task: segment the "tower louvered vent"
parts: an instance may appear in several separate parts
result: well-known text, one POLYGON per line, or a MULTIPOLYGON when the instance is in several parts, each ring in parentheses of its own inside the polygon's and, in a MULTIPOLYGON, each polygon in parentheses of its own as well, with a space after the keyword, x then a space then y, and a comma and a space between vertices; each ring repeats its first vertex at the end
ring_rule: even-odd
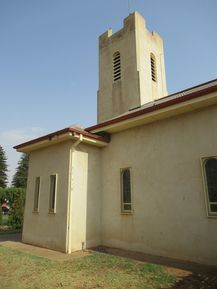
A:
POLYGON ((152 53, 150 58, 151 64, 151 76, 153 81, 156 82, 157 81, 156 66, 156 62, 155 57, 152 53))
POLYGON ((121 53, 118 52, 114 53, 113 58, 113 81, 117 81, 117 80, 121 79, 121 61, 120 54, 121 53))

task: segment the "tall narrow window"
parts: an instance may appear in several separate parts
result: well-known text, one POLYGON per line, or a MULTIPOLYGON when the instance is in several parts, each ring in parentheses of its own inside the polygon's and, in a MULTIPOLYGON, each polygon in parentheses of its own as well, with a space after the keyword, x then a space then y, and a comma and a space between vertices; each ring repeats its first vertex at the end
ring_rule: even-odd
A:
POLYGON ((152 53, 150 57, 151 67, 151 73, 152 81, 156 82, 157 80, 156 65, 156 60, 154 55, 152 53))
POLYGON ((208 216, 217 216, 217 158, 209 158, 204 160, 205 181, 206 188, 207 206, 208 212, 208 216))
POLYGON ((119 52, 115 52, 113 55, 113 80, 114 82, 120 79, 121 79, 121 59, 120 54, 119 52))
POLYGON ((56 195, 57 179, 57 175, 50 175, 50 191, 49 208, 49 212, 55 212, 56 208, 56 195))
POLYGON ((36 177, 35 182, 35 190, 34 199, 33 210, 34 212, 38 212, 39 210, 39 201, 40 185, 40 177, 36 177))
POLYGON ((131 177, 131 169, 129 168, 123 168, 125 169, 121 169, 121 190, 122 212, 132 212, 132 194, 131 177))

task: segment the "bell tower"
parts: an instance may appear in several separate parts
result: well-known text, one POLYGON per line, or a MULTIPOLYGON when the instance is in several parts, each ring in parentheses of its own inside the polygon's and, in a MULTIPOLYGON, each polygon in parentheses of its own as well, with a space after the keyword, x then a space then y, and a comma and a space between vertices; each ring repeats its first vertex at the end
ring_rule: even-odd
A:
POLYGON ((155 32, 149 32, 146 27, 144 18, 138 12, 134 12, 124 19, 124 24, 122 29, 113 34, 111 28, 99 37, 99 79, 98 102, 98 123, 108 120, 151 101, 158 99, 167 95, 166 81, 164 60, 163 39, 155 32))

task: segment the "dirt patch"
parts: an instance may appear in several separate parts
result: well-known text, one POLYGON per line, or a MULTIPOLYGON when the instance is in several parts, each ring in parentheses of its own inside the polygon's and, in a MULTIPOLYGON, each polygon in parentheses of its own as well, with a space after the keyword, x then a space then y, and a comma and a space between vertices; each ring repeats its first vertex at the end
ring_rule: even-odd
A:
POLYGON ((0 266, 0 270, 2 277, 6 271, 6 270, 1 264, 0 266))
POLYGON ((193 274, 187 277, 180 278, 176 284, 171 288, 171 287, 167 289, 216 289, 217 287, 217 277, 212 275, 206 274, 207 275, 201 274, 194 274, 193 272, 193 274))

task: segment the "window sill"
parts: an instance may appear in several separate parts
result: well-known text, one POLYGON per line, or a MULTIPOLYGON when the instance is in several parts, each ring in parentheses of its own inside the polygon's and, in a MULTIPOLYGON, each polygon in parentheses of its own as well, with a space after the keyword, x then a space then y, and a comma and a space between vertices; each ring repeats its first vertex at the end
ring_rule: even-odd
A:
POLYGON ((133 211, 129 212, 122 212, 119 214, 124 215, 133 215, 133 211))
POLYGON ((38 214, 39 212, 39 210, 35 211, 37 210, 31 212, 34 214, 38 214))
POLYGON ((210 219, 217 219, 217 214, 213 215, 208 215, 206 216, 210 219))
POLYGON ((48 214, 51 215, 55 215, 57 213, 54 211, 49 211, 48 214))

